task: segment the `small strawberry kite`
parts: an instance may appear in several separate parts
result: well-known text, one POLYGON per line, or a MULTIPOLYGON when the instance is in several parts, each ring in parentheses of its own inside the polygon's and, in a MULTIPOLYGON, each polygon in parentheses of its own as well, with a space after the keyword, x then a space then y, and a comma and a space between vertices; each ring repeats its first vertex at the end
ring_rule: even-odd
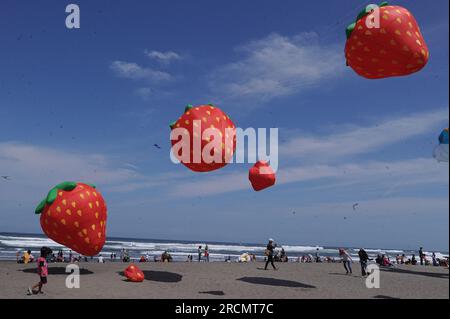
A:
POLYGON ((35 213, 41 215, 40 220, 41 226, 45 234, 51 239, 85 256, 93 256, 98 254, 104 246, 106 235, 107 207, 102 196, 93 185, 71 182, 64 182, 56 186, 49 192, 47 196, 37 207, 35 213))
POLYGON ((172 154, 182 163, 191 170, 197 172, 207 172, 216 170, 221 168, 228 164, 232 158, 236 148, 236 127, 230 118, 221 109, 211 104, 196 106, 188 105, 185 110, 185 113, 176 121, 170 125, 171 131, 172 154))
POLYGON ((275 173, 271 167, 267 163, 263 161, 259 161, 250 169, 249 174, 249 179, 254 190, 256 191, 260 191, 270 187, 274 185, 276 181, 276 177, 275 173))
POLYGON ((405 76, 420 71, 427 64, 429 57, 429 51, 415 18, 407 9, 399 6, 390 6, 386 1, 379 5, 368 5, 358 16, 356 22, 348 26, 346 31, 347 37, 345 52, 347 63, 357 74, 368 79, 379 79, 400 76, 405 76))
POLYGON ((144 274, 141 269, 139 269, 136 265, 132 264, 129 266, 124 270, 124 274, 127 279, 132 282, 143 282, 143 281, 145 278, 144 274))

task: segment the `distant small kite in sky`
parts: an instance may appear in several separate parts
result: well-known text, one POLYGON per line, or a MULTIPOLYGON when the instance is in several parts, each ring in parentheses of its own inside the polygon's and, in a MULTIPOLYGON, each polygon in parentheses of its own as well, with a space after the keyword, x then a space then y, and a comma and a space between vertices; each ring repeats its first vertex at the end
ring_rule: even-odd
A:
POLYGON ((352 206, 354 211, 356 211, 356 209, 359 205, 359 203, 356 203, 352 206))
POLYGON ((439 144, 434 150, 433 155, 435 159, 439 162, 449 163, 449 129, 447 128, 442 131, 442 132, 439 137, 439 144))

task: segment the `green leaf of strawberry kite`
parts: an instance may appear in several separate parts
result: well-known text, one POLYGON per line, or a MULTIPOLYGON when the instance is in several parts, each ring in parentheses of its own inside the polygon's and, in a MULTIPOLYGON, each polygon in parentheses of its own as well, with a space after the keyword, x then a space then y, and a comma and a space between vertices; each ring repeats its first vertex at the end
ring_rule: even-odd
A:
POLYGON ((56 200, 58 193, 59 190, 70 191, 71 191, 76 188, 77 184, 78 183, 72 182, 64 182, 59 184, 52 189, 51 189, 46 198, 42 201, 40 203, 37 207, 35 211, 36 214, 41 214, 46 205, 50 205, 56 200))
POLYGON ((68 182, 64 182, 57 185, 49 191, 45 199, 40 202, 35 211, 36 214, 40 214, 40 224, 45 234, 51 239, 85 256, 92 256, 98 254, 103 247, 106 239, 107 208, 104 199, 94 185, 85 183, 68 182))
POLYGON ((379 5, 378 6, 374 4, 370 4, 363 9, 358 15, 355 22, 349 25, 346 29, 347 40, 350 37, 355 27, 357 22, 366 16, 373 12, 376 7, 381 8, 389 5, 387 1, 383 2, 379 5))

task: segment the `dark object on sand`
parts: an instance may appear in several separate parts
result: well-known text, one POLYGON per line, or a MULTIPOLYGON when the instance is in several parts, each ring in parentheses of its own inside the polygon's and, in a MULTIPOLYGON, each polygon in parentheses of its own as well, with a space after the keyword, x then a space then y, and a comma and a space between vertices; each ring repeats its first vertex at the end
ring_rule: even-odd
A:
POLYGON ((217 296, 223 296, 226 294, 222 291, 200 291, 199 294, 207 294, 217 296))
MULTIPOLYGON (((66 276, 70 274, 68 273, 66 273, 66 268, 64 267, 53 267, 49 266, 48 271, 49 275, 62 275, 66 276)), ((38 271, 37 268, 25 268, 27 269, 19 270, 17 271, 21 271, 25 273, 30 273, 37 274, 38 271)), ((80 275, 90 275, 95 273, 91 271, 83 268, 80 268, 80 275)))
POLYGON ((147 271, 143 271, 145 278, 145 280, 148 280, 157 282, 174 283, 179 282, 181 281, 183 276, 179 274, 170 272, 158 271, 147 271))
POLYGON ((313 288, 317 288, 314 286, 294 281, 285 280, 272 278, 256 277, 244 277, 236 280, 240 281, 253 284, 269 286, 285 287, 292 288, 306 288, 310 289, 313 288))

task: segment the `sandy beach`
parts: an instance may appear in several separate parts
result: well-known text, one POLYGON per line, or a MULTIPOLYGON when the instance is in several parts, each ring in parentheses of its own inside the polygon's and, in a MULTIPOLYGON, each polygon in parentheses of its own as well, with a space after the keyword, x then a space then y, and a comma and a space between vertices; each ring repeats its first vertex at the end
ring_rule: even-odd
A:
POLYGON ((38 281, 38 277, 34 272, 35 264, 25 265, 12 262, 0 262, 0 298, 146 298, 155 299, 178 298, 192 299, 201 298, 254 299, 315 299, 319 298, 346 299, 400 298, 405 299, 449 299, 449 270, 438 267, 400 266, 392 270, 381 270, 380 289, 367 289, 364 280, 360 275, 358 263, 353 264, 354 272, 352 276, 346 276, 341 264, 306 264, 290 263, 278 264, 280 271, 263 271, 263 263, 240 264, 236 263, 154 263, 139 264, 147 279, 142 283, 128 283, 121 274, 128 264, 120 263, 79 263, 81 271, 80 289, 68 289, 65 285, 66 276, 65 271, 66 264, 49 264, 50 273, 48 285, 44 287, 45 294, 26 296, 27 287, 38 281))

